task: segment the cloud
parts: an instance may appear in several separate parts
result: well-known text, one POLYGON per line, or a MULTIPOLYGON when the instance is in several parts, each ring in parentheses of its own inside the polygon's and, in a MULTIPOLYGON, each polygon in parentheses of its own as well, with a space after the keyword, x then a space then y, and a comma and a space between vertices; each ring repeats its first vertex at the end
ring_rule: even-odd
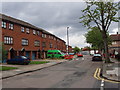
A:
MULTIPOLYGON (((6 14, 13 17, 17 18, 30 23, 36 26, 44 29, 48 31, 65 40, 66 42, 66 27, 72 27, 69 30, 70 41, 70 45, 75 46, 83 47, 87 45, 85 42, 84 34, 88 31, 87 28, 83 27, 81 23, 78 22, 80 22, 79 17, 81 17, 82 13, 81 10, 82 10, 86 7, 84 2, 4 2, 6 3, 2 3, 2 13, 6 14)), ((110 33, 114 31, 111 30, 113 30, 118 26, 114 22, 112 26, 111 24, 110 33)))

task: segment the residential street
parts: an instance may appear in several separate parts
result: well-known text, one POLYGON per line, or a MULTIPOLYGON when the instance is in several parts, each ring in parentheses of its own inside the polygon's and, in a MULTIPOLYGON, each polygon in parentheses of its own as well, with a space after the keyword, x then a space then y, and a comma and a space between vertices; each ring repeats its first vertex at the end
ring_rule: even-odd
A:
MULTIPOLYGON (((86 56, 78 58, 77 58, 74 60, 66 62, 47 68, 37 71, 30 73, 28 73, 13 77, 6 79, 5 78, 2 82, 3 84, 3 88, 101 88, 101 81, 94 78, 93 76, 95 72, 96 68, 101 68, 102 66, 102 62, 93 62, 91 61, 91 57, 88 55, 86 55, 86 56)), ((118 84, 105 82, 105 85, 107 85, 103 87, 107 88, 118 88, 118 84)))

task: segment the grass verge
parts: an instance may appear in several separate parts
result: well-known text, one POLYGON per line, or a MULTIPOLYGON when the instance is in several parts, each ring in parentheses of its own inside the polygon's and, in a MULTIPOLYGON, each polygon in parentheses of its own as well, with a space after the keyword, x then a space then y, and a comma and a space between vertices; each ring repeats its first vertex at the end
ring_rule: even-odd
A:
POLYGON ((16 67, 12 67, 4 66, 0 66, 0 71, 5 71, 15 69, 19 69, 16 67))
POLYGON ((30 64, 40 64, 49 63, 49 61, 31 61, 30 64))

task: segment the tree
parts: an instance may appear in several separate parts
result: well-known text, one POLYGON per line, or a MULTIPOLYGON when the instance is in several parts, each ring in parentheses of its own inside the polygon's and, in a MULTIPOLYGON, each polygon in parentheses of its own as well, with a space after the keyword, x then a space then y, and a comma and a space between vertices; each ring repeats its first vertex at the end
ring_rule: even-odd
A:
MULTIPOLYGON (((104 45, 102 44, 104 44, 102 36, 102 34, 98 28, 99 27, 93 27, 93 29, 92 27, 90 31, 87 31, 89 32, 85 34, 86 40, 87 43, 91 44, 93 48, 97 48, 100 52, 104 47, 104 45)), ((107 34, 108 39, 107 37, 107 43, 110 44, 111 44, 111 40, 109 34, 107 34)))
POLYGON ((105 59, 106 61, 104 62, 108 63, 110 62, 108 50, 107 35, 108 30, 109 32, 109 28, 112 22, 119 22, 120 18, 120 17, 117 17, 118 12, 120 9, 120 2, 111 2, 111 0, 110 1, 108 0, 106 2, 103 0, 89 0, 87 1, 86 2, 87 6, 83 11, 82 9, 83 14, 81 18, 80 16, 81 21, 79 22, 84 24, 83 25, 88 27, 89 28, 96 26, 97 26, 102 34, 103 42, 104 43, 105 55, 106 56, 105 59))
POLYGON ((80 48, 76 46, 73 48, 74 52, 75 53, 79 53, 80 52, 80 48))

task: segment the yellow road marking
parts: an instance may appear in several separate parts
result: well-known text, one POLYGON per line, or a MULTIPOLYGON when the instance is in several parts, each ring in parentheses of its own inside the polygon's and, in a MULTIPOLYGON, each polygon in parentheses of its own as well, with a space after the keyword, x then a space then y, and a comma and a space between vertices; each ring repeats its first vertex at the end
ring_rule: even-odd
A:
POLYGON ((99 68, 97 68, 94 74, 94 78, 99 79, 97 80, 102 80, 108 82, 116 83, 120 83, 120 82, 116 81, 108 80, 100 77, 100 75, 101 69, 99 68))

